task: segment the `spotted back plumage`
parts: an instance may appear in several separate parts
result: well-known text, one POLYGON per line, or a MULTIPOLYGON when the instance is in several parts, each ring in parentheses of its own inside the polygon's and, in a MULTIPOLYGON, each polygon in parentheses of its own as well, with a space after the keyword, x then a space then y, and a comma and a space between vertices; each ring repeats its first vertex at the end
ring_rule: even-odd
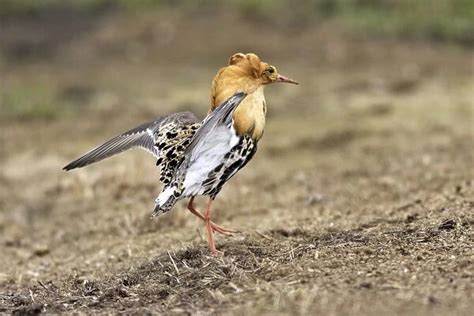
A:
POLYGON ((155 145, 159 151, 158 157, 156 165, 160 167, 160 181, 165 185, 169 184, 178 167, 183 160, 183 153, 188 146, 194 134, 201 124, 202 123, 194 123, 196 124, 191 124, 179 126, 173 124, 169 124, 160 129, 160 130, 156 135, 156 141, 155 145))

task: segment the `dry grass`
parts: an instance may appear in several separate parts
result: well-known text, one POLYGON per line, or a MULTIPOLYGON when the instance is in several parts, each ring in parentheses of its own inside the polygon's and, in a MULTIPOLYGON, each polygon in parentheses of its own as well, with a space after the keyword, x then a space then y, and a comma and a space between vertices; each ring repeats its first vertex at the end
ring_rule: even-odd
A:
POLYGON ((41 82, 56 106, 66 103, 75 110, 53 116, 2 120, 0 139, 0 230, 4 237, 0 244, 0 311, 21 313, 100 312, 152 313, 301 314, 468 314, 473 307, 473 155, 472 52, 450 47, 387 41, 356 41, 325 30, 303 30, 291 36, 274 34, 271 29, 261 28, 258 38, 251 36, 252 24, 230 30, 242 43, 223 41, 229 35, 215 27, 220 18, 182 21, 148 15, 135 17, 113 17, 53 52, 51 60, 37 57, 0 63, 2 74, 1 95, 41 82), (224 259, 208 256, 201 224, 180 205, 171 213, 152 221, 149 216, 154 197, 159 191, 153 159, 140 152, 128 153, 95 166, 67 174, 60 170, 65 163, 108 137, 156 115, 188 108, 204 116, 211 76, 230 53, 251 48, 276 65, 281 72, 302 82, 299 87, 277 86, 267 88, 269 111, 267 130, 254 161, 225 187, 216 204, 216 222, 244 231, 233 238, 218 237, 218 247, 226 252, 224 259), (211 53, 208 48, 184 49, 209 34, 218 43, 211 53), (163 44, 159 34, 178 34, 163 44), (283 36, 288 46, 280 47, 283 36))

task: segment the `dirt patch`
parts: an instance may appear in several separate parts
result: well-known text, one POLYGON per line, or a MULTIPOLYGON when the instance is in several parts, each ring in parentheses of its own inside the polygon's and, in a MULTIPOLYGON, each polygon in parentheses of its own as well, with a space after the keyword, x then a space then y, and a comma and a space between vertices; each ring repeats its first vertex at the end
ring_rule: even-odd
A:
MULTIPOLYGON (((426 291, 426 281, 444 287, 470 287, 473 260, 470 256, 472 245, 464 242, 472 233, 472 218, 446 219, 437 226, 421 228, 412 222, 365 224, 352 230, 321 233, 299 228, 289 230, 281 229, 270 230, 266 235, 247 235, 237 240, 223 242, 221 249, 226 252, 223 258, 211 257, 203 245, 194 244, 180 250, 167 252, 103 279, 89 279, 74 277, 59 281, 40 281, 24 290, 2 295, 4 309, 19 313, 37 314, 42 311, 54 312, 75 311, 97 312, 107 310, 143 312, 151 308, 156 312, 179 311, 193 312, 197 311, 216 312, 226 308, 239 310, 238 306, 272 287, 281 286, 291 291, 296 287, 309 288, 315 285, 338 293, 345 290, 379 292, 387 298, 403 289, 408 289, 426 305, 436 305, 451 299, 434 288, 426 291), (376 267, 370 262, 378 262, 376 267)), ((318 300, 314 297, 307 307, 306 313, 318 308, 318 300)))
POLYGON ((158 20, 152 15, 122 17, 116 16, 85 31, 66 48, 55 51, 55 58, 8 59, 0 64, 4 80, 0 90, 2 98, 22 103, 32 95, 36 105, 51 102, 55 107, 73 106, 73 112, 59 112, 52 116, 30 116, 0 120, 0 232, 0 312, 22 314, 57 313, 66 312, 148 314, 171 313, 280 314, 349 314, 356 315, 413 314, 420 315, 469 314, 474 307, 472 242, 474 218, 473 127, 471 50, 410 42, 360 40, 318 30, 304 30, 291 36, 276 36, 272 30, 262 27, 260 36, 253 36, 248 24, 232 30, 235 37, 245 39, 237 49, 224 32, 209 18, 195 20, 191 29, 187 21, 175 21, 173 16, 158 20), (159 115, 187 108, 203 117, 209 101, 209 83, 216 69, 226 63, 228 54, 248 46, 278 66, 281 72, 302 82, 299 87, 271 86, 266 89, 269 114, 265 135, 254 160, 225 187, 216 201, 215 221, 244 232, 228 239, 217 235, 218 248, 226 253, 223 258, 209 257, 201 223, 187 213, 184 203, 162 218, 149 219, 154 197, 159 193, 158 176, 153 160, 141 151, 127 154, 70 174, 60 170, 70 160, 113 135, 159 115), (213 38, 218 43, 215 50, 185 51, 198 38, 213 38), (278 50, 282 37, 287 37, 288 45, 278 50), (43 94, 31 88, 41 82, 43 94))

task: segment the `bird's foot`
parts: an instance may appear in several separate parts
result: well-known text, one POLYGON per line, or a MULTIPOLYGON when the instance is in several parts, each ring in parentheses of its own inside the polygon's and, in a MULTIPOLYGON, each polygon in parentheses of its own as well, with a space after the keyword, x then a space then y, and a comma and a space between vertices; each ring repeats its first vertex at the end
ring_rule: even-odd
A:
POLYGON ((216 249, 212 249, 210 250, 212 255, 216 257, 221 257, 225 254, 224 253, 223 251, 220 251, 216 249))
POLYGON ((233 236, 233 234, 236 234, 241 232, 236 230, 226 228, 219 225, 211 221, 211 227, 213 231, 213 232, 217 232, 223 235, 228 236, 233 236))
MULTIPOLYGON (((202 220, 207 223, 209 220, 212 233, 217 232, 223 235, 227 236, 231 236, 234 234, 240 233, 241 232, 236 230, 225 228, 217 224, 210 220, 210 216, 209 218, 199 212, 193 205, 194 197, 191 197, 191 198, 188 204, 188 209, 192 214, 196 216, 202 220)), ((208 206, 208 210, 209 208, 211 206, 208 206)))

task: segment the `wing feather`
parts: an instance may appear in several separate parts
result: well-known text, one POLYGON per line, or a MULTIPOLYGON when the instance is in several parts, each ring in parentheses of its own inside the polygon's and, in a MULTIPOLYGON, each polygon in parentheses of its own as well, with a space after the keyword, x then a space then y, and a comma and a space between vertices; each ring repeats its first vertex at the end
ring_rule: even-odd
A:
POLYGON ((162 127, 169 124, 173 124, 177 127, 182 125, 195 123, 199 121, 193 113, 189 112, 181 112, 170 115, 161 117, 153 121, 145 123, 113 138, 101 145, 91 150, 79 158, 66 165, 63 169, 68 171, 69 170, 82 167, 102 160, 135 147, 141 148, 147 151, 156 157, 159 157, 159 150, 155 145, 157 141, 156 135, 162 127))
POLYGON ((242 92, 238 92, 233 95, 222 104, 218 107, 205 118, 200 127, 196 132, 193 137, 189 145, 184 152, 184 156, 192 155, 193 151, 198 147, 206 142, 209 137, 213 138, 213 132, 220 127, 224 125, 230 125, 232 122, 232 115, 237 107, 241 102, 247 95, 246 93, 242 92))

